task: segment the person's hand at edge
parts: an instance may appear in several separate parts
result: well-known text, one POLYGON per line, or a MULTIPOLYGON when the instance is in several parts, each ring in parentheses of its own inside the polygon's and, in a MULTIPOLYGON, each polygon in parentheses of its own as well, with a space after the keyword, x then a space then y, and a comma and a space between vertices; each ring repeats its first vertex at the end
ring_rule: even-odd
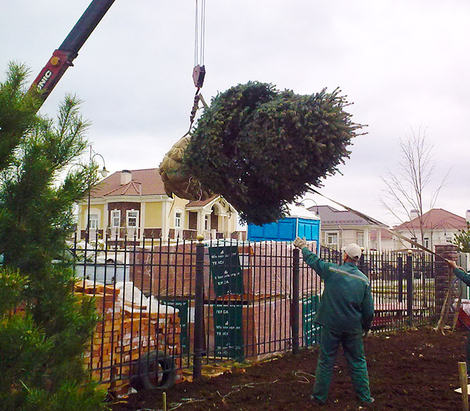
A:
POLYGON ((293 245, 301 250, 307 246, 307 242, 306 242, 305 238, 303 239, 299 237, 298 237, 294 240, 293 245))
POLYGON ((459 269, 463 271, 465 271, 462 267, 458 266, 456 262, 455 261, 446 259, 446 261, 449 267, 453 269, 459 269))

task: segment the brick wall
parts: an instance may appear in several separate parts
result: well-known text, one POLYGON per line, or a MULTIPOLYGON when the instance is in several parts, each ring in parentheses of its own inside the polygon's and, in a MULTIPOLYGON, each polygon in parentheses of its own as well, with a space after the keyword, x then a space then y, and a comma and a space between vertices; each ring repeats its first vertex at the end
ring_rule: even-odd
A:
POLYGON ((437 254, 445 259, 437 257, 435 261, 435 289, 436 307, 441 307, 444 303, 447 292, 449 288, 449 283, 452 278, 452 272, 444 259, 457 261, 457 246, 450 244, 444 245, 436 245, 435 250, 436 254, 437 254))

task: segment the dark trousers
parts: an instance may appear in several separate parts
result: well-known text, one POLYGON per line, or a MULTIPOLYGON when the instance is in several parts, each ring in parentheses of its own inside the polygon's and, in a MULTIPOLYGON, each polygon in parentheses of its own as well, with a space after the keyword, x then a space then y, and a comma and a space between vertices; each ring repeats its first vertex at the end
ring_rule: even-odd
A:
POLYGON ((364 402, 370 402, 371 398, 369 384, 369 380, 363 343, 362 334, 345 332, 330 329, 326 327, 322 327, 321 332, 321 342, 318 361, 317 365, 313 395, 319 402, 325 403, 327 398, 332 378, 333 371, 337 353, 341 343, 347 360, 349 372, 358 400, 364 402))

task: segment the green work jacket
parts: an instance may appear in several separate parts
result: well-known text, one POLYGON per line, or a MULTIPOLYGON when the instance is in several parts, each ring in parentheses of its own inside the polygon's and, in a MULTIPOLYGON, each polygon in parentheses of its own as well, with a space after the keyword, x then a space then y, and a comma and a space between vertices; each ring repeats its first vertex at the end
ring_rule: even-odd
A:
POLYGON ((453 271, 456 276, 467 285, 470 285, 470 274, 466 273, 462 270, 458 268, 455 268, 453 271))
POLYGON ((302 249, 303 259, 324 281, 324 289, 315 319, 315 322, 329 328, 354 333, 359 333, 370 328, 374 313, 374 307, 369 279, 352 263, 346 263, 343 265, 339 265, 323 261, 306 247, 302 249))

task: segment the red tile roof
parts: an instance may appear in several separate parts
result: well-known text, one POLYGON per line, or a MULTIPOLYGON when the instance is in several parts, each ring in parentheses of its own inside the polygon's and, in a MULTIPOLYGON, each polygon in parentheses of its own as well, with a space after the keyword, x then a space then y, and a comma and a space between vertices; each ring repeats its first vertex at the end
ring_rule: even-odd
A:
POLYGON ((202 207, 208 204, 216 198, 219 196, 217 195, 215 195, 203 201, 190 201, 186 206, 186 208, 198 207, 202 207))
MULTIPOLYGON (((423 229, 467 229, 466 219, 443 209, 432 209, 426 213, 423 214, 423 229)), ((418 217, 410 221, 404 223, 394 228, 394 230, 400 230, 419 229, 420 227, 419 219, 418 217)))
POLYGON ((131 175, 132 177, 129 183, 121 185, 121 172, 116 172, 104 179, 92 190, 91 195, 93 197, 118 196, 134 196, 161 195, 165 195, 164 186, 157 167, 152 169, 130 170, 131 175))

